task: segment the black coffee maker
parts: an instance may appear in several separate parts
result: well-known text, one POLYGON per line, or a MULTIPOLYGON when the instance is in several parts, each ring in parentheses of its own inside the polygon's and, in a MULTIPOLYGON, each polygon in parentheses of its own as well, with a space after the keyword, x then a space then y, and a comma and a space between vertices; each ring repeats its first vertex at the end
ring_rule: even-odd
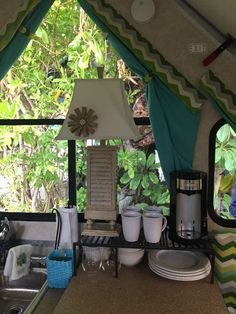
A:
POLYGON ((170 177, 171 184, 170 189, 170 238, 180 240, 198 240, 207 234, 207 206, 206 202, 207 186, 207 176, 204 172, 192 170, 177 171, 171 172, 170 177))

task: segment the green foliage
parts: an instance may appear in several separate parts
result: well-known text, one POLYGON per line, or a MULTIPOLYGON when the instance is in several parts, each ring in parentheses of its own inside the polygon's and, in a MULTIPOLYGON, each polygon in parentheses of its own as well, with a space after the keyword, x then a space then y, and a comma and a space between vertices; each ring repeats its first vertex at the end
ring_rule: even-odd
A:
POLYGON ((133 199, 134 204, 142 204, 145 206, 149 204, 164 204, 169 202, 169 193, 165 185, 160 182, 158 169, 160 168, 160 164, 155 162, 155 154, 151 153, 147 158, 146 154, 142 151, 129 151, 125 149, 121 149, 118 154, 118 163, 120 167, 124 172, 120 179, 120 187, 135 192, 133 199))
POLYGON ((235 219, 229 212, 229 208, 231 200, 231 192, 234 182, 236 174, 236 134, 232 128, 228 124, 224 124, 218 131, 216 137, 215 160, 215 171, 216 181, 214 193, 214 208, 218 209, 220 215, 225 218, 230 219, 235 219))
POLYGON ((83 213, 86 208, 87 202, 87 193, 86 188, 82 187, 80 187, 77 192, 77 201, 78 211, 79 213, 83 213))
POLYGON ((5 175, 9 185, 9 192, 3 197, 1 201, 4 207, 11 211, 12 206, 17 206, 17 211, 23 210, 32 211, 48 211, 51 207, 59 205, 61 197, 59 188, 64 180, 67 179, 67 166, 66 162, 67 158, 67 146, 66 142, 61 142, 53 141, 58 131, 46 126, 23 126, 19 127, 15 126, 1 127, 1 137, 7 132, 9 135, 7 144, 3 141, 0 146, 3 156, 0 160, 0 168, 5 175), (44 193, 44 200, 39 196, 44 193), (19 203, 22 204, 19 208, 19 203))
POLYGON ((236 144, 235 137, 236 139, 236 134, 231 127, 227 124, 225 124, 225 125, 221 127, 217 133, 216 141, 215 160, 216 166, 220 168, 225 169, 230 172, 232 171, 234 172, 236 168, 236 144))

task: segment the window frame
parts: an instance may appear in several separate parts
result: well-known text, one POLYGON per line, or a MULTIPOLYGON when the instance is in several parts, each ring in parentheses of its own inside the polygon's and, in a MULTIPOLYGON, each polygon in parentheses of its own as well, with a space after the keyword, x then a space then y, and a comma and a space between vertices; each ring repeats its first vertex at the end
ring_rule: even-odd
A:
MULTIPOLYGON (((68 140, 68 195, 69 199, 68 202, 68 206, 74 205, 76 206, 76 140, 68 140)), ((50 222, 55 221, 55 214, 49 213, 28 213, 2 212, 0 210, 0 221, 3 217, 7 217, 9 220, 16 221, 33 221, 50 222)), ((65 119, 0 119, 0 126, 9 125, 15 126, 20 125, 62 125, 65 119)), ((133 117, 134 121, 136 125, 150 125, 150 121, 148 117, 133 117)), ((78 221, 81 222, 85 221, 83 213, 78 213, 78 221)))
POLYGON ((221 217, 215 212, 214 205, 214 188, 215 166, 215 151, 216 139, 216 135, 218 131, 223 125, 227 124, 227 121, 224 119, 220 119, 215 123, 210 132, 209 141, 209 154, 208 158, 209 164, 209 169, 208 190, 208 211, 209 215, 214 222, 219 225, 224 227, 231 228, 235 228, 236 226, 236 218, 235 220, 231 219, 226 219, 221 217))

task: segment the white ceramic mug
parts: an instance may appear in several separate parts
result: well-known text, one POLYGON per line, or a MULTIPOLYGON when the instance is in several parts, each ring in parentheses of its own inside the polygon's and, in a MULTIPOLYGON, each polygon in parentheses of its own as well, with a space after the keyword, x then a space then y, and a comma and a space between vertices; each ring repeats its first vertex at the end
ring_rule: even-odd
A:
POLYGON ((124 211, 130 211, 141 212, 141 209, 136 205, 130 205, 126 208, 125 209, 124 211))
POLYGON ((136 242, 139 238, 141 223, 141 214, 140 212, 128 210, 129 211, 124 211, 122 215, 122 224, 123 234, 126 241, 132 242, 136 242))
POLYGON ((166 217, 161 214, 157 212, 145 212, 143 216, 143 223, 144 235, 147 242, 152 243, 156 243, 160 241, 162 230, 163 232, 167 225, 167 221, 166 217))
POLYGON ((147 212, 156 212, 162 214, 163 214, 162 207, 153 205, 150 205, 144 208, 144 214, 147 212))

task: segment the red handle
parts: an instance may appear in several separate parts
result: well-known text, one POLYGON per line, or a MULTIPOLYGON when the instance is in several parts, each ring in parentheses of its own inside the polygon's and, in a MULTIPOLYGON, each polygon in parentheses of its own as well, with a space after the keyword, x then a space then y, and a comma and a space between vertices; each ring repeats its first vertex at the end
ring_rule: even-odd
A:
POLYGON ((202 64, 205 66, 207 66, 217 58, 229 45, 233 43, 235 39, 230 35, 229 35, 228 39, 223 43, 206 58, 202 61, 202 64))
POLYGON ((216 59, 219 54, 218 54, 215 52, 212 53, 206 58, 202 61, 202 64, 205 66, 207 66, 216 59))

